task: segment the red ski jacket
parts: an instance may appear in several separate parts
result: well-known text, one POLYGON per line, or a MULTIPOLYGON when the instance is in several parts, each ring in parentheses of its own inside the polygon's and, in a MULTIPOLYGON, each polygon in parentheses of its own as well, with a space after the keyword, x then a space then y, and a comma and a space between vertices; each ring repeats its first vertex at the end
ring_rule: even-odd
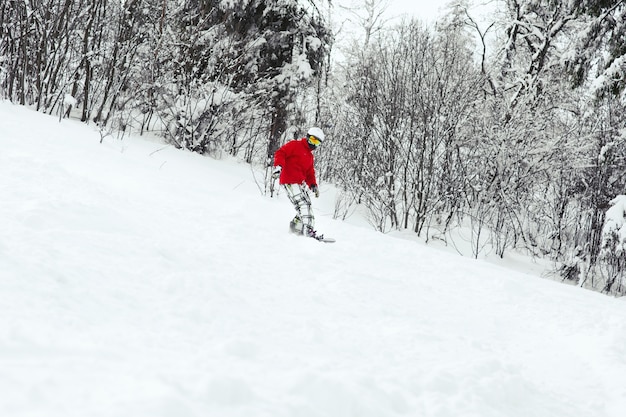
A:
POLYGON ((307 142, 306 138, 299 139, 288 142, 276 151, 274 159, 274 166, 282 166, 279 182, 281 184, 300 184, 304 182, 310 187, 317 185, 314 166, 314 159, 313 154, 307 142))

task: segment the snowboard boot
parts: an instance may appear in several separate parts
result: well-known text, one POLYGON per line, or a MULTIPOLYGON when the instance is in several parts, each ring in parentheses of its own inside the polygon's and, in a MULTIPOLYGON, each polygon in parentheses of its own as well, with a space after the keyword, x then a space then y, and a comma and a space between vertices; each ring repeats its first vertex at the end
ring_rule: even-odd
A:
POLYGON ((296 217, 290 222, 289 228, 290 226, 290 232, 291 232, 295 234, 302 235, 303 233, 303 226, 300 218, 296 217))

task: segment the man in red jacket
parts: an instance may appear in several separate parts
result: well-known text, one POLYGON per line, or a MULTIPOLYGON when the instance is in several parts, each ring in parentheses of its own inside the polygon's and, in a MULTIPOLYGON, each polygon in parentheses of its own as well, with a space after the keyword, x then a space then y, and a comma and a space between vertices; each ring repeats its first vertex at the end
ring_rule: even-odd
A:
POLYGON ((315 197, 320 197, 315 173, 313 152, 324 141, 324 133, 319 127, 313 127, 308 130, 305 138, 288 142, 276 151, 274 159, 274 169, 272 177, 277 178, 286 191, 289 199, 294 206, 297 214, 290 223, 290 230, 295 233, 322 240, 324 235, 318 235, 314 229, 314 218, 308 188, 314 193, 315 197))

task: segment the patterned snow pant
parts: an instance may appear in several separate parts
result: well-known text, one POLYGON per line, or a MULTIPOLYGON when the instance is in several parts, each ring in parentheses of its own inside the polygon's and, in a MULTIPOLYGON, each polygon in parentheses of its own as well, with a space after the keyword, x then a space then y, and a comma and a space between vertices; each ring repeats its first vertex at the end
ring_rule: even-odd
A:
POLYGON ((290 228, 294 233, 303 234, 308 233, 314 230, 314 226, 315 220, 311 205, 311 201, 306 184, 282 184, 287 193, 287 196, 293 205, 297 213, 296 215, 290 224, 290 228))

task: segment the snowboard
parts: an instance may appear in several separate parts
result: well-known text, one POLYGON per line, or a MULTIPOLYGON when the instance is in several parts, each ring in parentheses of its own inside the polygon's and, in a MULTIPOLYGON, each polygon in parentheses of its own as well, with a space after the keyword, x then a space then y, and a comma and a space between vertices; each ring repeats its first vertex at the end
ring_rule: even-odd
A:
MULTIPOLYGON (((316 237, 310 237, 310 239, 312 239, 316 240, 320 242, 329 243, 335 243, 336 241, 336 239, 328 237, 324 237, 320 238, 316 237)), ((292 230, 291 233, 295 234, 301 237, 305 237, 303 235, 298 233, 294 233, 292 230)))
MULTIPOLYGON (((314 237, 310 237, 318 241, 326 243, 333 243, 337 241, 333 238, 327 237, 318 238, 317 236, 314 237)), ((302 232, 301 231, 297 231, 293 225, 293 220, 290 226, 290 230, 289 228, 290 233, 295 234, 299 236, 304 236, 302 232)))

